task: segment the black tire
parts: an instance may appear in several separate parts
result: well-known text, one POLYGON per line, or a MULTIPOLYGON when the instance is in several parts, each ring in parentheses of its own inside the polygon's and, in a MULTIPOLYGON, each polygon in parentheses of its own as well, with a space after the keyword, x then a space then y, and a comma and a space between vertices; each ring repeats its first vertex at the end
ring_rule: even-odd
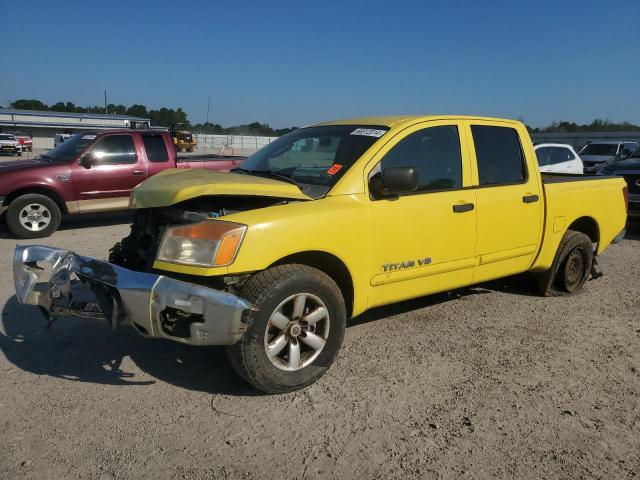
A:
POLYGON ((61 211, 55 201, 45 195, 37 194, 25 194, 13 200, 10 204, 6 212, 6 222, 9 229, 15 236, 26 239, 41 238, 47 237, 56 231, 61 221, 61 211), (48 213, 48 224, 39 230, 30 230, 23 225, 20 220, 20 216, 24 208, 30 205, 38 205, 45 208, 48 213))
POLYGON ((538 276, 538 285, 540 294, 544 296, 556 296, 571 295, 577 293, 582 289, 590 274, 593 262, 593 245, 590 238, 586 234, 568 229, 559 246, 551 268, 538 276))
POLYGON ((285 264, 260 272, 249 279, 242 289, 239 295, 257 307, 257 311, 251 311, 247 319, 248 327, 241 340, 234 345, 226 348, 227 356, 234 370, 244 379, 258 389, 269 394, 284 393, 303 388, 315 382, 327 371, 337 355, 343 341, 346 323, 346 313, 345 302, 339 288, 331 278, 319 270, 301 264, 285 264), (265 335, 269 326, 270 317, 285 300, 298 294, 306 294, 314 296, 323 302, 329 317, 327 338, 324 345, 315 359, 308 365, 296 371, 284 371, 276 367, 267 355, 265 335))

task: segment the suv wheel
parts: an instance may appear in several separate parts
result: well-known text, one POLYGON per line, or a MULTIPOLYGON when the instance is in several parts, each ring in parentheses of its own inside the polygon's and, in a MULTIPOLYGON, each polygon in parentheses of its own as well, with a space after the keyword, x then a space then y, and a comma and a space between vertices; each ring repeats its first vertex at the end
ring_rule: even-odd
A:
POLYGON ((6 213, 6 219, 7 225, 11 232, 18 237, 29 239, 46 237, 56 231, 61 221, 61 214, 60 209, 56 203, 50 198, 44 195, 38 194, 27 194, 17 198, 11 202, 6 213))
POLYGON ((321 271, 304 265, 288 264, 275 267, 259 273, 249 279, 239 295, 251 302, 258 309, 249 313, 247 330, 239 342, 227 348, 227 355, 231 364, 238 374, 258 389, 268 393, 282 393, 303 388, 318 380, 328 369, 335 359, 343 340, 346 322, 346 310, 344 300, 339 289, 333 280, 321 271))

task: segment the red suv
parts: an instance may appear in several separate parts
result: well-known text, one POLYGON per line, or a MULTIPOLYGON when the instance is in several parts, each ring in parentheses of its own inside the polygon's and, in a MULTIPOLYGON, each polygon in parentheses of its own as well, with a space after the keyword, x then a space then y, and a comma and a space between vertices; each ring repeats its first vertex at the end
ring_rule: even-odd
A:
POLYGON ((229 171, 244 161, 243 157, 199 156, 177 157, 171 137, 166 130, 112 130, 77 134, 47 153, 31 160, 0 161, 0 214, 4 213, 7 225, 13 234, 21 238, 38 238, 48 236, 58 228, 62 214, 70 214, 127 209, 130 191, 145 179, 163 170, 171 168, 188 168, 229 171))

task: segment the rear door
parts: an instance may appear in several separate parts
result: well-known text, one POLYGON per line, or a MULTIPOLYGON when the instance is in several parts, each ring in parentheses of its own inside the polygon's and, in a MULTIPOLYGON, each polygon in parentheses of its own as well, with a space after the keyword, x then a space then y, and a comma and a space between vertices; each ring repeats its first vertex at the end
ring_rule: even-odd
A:
POLYGON ((146 161, 147 178, 165 169, 175 167, 171 161, 169 148, 173 148, 172 145, 168 144, 168 136, 158 133, 149 133, 145 132, 140 134, 140 138, 142 142, 144 157, 146 161))
POLYGON ((146 178, 146 170, 142 156, 138 151, 134 137, 130 134, 121 134, 115 133, 104 136, 85 153, 76 163, 72 175, 72 182, 78 203, 79 211, 84 212, 126 209, 128 205, 129 194, 134 187, 146 178), (82 158, 87 155, 92 155, 96 163, 90 166, 86 167, 81 164, 82 158))
POLYGON ((541 233, 543 216, 543 202, 539 169, 534 167, 535 155, 529 141, 520 141, 527 135, 523 128, 514 124, 485 121, 470 121, 465 124, 473 146, 472 153, 476 191, 477 213, 476 267, 474 271, 474 282, 487 280, 526 271, 536 255, 541 233))

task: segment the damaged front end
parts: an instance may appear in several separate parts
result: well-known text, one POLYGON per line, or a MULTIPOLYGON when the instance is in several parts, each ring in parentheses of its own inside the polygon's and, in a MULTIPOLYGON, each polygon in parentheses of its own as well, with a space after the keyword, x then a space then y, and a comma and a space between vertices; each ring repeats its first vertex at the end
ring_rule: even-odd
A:
POLYGON ((79 255, 71 251, 43 246, 17 246, 13 266, 14 279, 17 298, 21 303, 39 306, 49 320, 61 316, 79 316, 93 318, 105 318, 113 330, 121 324, 130 324, 144 337, 163 338, 194 345, 232 345, 241 338, 245 330, 244 313, 252 308, 249 302, 230 293, 177 280, 159 274, 133 271, 118 265, 79 255))

